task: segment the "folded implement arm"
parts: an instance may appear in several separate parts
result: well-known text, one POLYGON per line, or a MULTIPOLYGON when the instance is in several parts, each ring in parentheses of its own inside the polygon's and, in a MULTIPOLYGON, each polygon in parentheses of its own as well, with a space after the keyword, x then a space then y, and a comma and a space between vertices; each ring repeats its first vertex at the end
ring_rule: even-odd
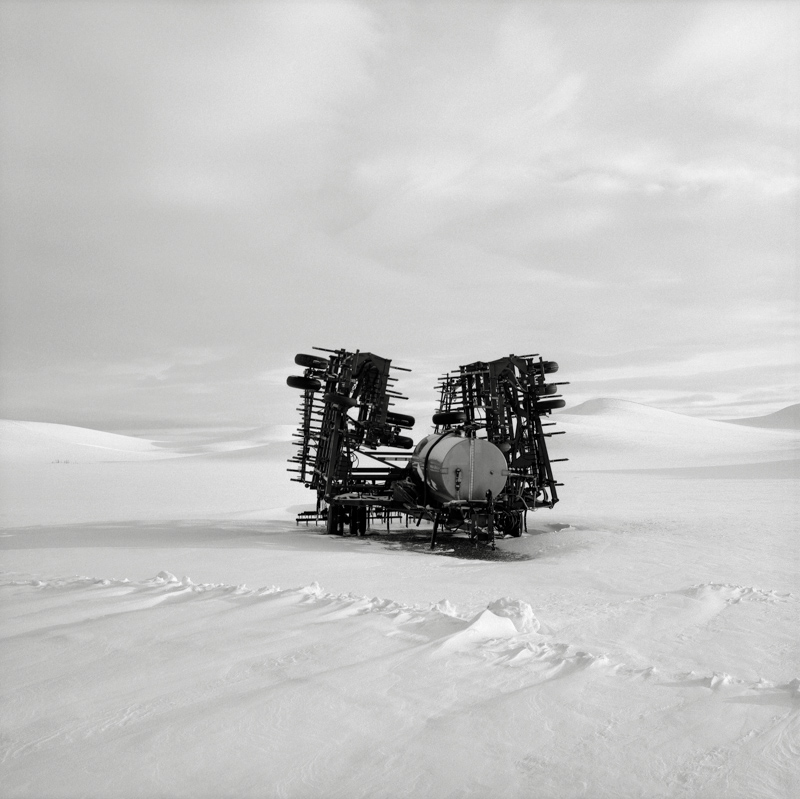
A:
MULTIPOLYGON (((395 400, 406 399, 391 387, 397 379, 390 375, 391 361, 371 353, 313 348, 330 354, 326 357, 299 354, 294 361, 305 368, 303 375, 287 378, 288 385, 304 390, 300 406, 301 422, 294 438, 298 451, 292 460, 295 479, 318 493, 318 507, 350 506, 365 509, 368 504, 389 505, 392 494, 391 481, 403 475, 403 470, 389 461, 404 461, 409 455, 397 450, 408 450, 414 442, 401 432, 414 426, 414 418, 388 410, 395 400), (369 465, 360 466, 359 453, 370 461, 369 465)), ((329 527, 339 525, 349 516, 357 529, 366 523, 365 513, 327 513, 329 527)))
POLYGON ((545 432, 544 428, 555 423, 541 420, 548 417, 552 410, 564 407, 565 403, 558 392, 560 386, 568 383, 547 382, 558 369, 558 364, 533 355, 521 356, 510 355, 493 361, 468 364, 439 377, 439 408, 433 418, 437 434, 452 429, 463 429, 466 434, 486 439, 498 447, 505 457, 508 468, 508 478, 505 489, 494 498, 496 523, 506 534, 519 535, 526 510, 553 506, 558 500, 557 488, 561 485, 554 479, 546 438, 559 433, 545 432))

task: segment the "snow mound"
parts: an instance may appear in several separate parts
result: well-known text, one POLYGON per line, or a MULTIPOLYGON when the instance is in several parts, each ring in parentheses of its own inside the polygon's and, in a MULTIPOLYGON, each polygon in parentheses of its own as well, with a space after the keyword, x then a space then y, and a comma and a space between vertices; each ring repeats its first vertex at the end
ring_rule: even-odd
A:
POLYGON ((144 582, 157 585, 173 584, 180 582, 176 576, 170 572, 166 571, 160 571, 155 577, 144 582))
POLYGON ((533 612, 531 605, 526 602, 508 597, 504 597, 490 603, 486 608, 496 616, 509 618, 513 623, 517 631, 523 633, 534 632, 538 632, 540 628, 540 624, 533 612))
POLYGON ((561 410, 558 415, 572 415, 595 416, 605 415, 618 416, 642 416, 656 419, 671 416, 681 417, 683 415, 631 401, 612 398, 595 398, 574 406, 561 410))
POLYGON ((473 639, 507 638, 517 634, 517 629, 512 620, 507 618, 496 615, 489 610, 484 610, 473 618, 470 624, 462 634, 467 634, 473 639))
POLYGON ((436 610, 443 615, 457 617, 457 611, 454 605, 447 599, 443 599, 432 605, 432 610, 436 610))
POLYGON ((0 458, 5 461, 28 463, 90 463, 137 460, 150 460, 170 457, 175 454, 158 447, 153 441, 80 427, 48 423, 0 420, 0 458))
POLYGON ((728 423, 747 426, 777 429, 785 429, 800 430, 800 404, 794 404, 773 413, 759 417, 752 417, 724 420, 728 423))
POLYGON ((737 680, 729 674, 722 672, 714 672, 708 681, 709 687, 713 689, 716 689, 736 684, 742 681, 737 680))
MULTIPOLYGON (((50 423, 0 420, 0 456, 4 461, 24 463, 91 463, 198 457, 214 460, 255 460, 286 461, 293 452, 290 441, 294 425, 272 425, 237 433, 236 438, 230 439, 231 431, 222 431, 210 440, 188 444, 177 435, 170 435, 170 431, 152 432, 153 438, 142 438, 132 435, 123 435, 74 426, 50 423)), ((196 436, 203 438, 201 432, 195 432, 196 436)))
POLYGON ((549 446, 551 457, 566 457, 570 462, 558 465, 560 469, 610 470, 667 468, 754 463, 783 460, 796 457, 800 440, 797 431, 760 429, 689 416, 619 399, 602 398, 590 400, 554 415, 553 419, 568 435, 551 438, 549 446))
POLYGON ((700 600, 718 598, 729 604, 734 604, 744 601, 769 602, 773 603, 783 601, 791 596, 791 594, 781 594, 773 590, 766 590, 751 586, 711 583, 702 583, 677 592, 685 596, 700 600))

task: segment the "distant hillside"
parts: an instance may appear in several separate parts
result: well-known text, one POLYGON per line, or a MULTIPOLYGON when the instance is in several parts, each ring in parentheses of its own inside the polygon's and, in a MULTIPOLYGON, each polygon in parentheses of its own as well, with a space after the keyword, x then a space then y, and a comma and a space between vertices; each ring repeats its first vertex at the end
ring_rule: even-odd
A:
POLYGON ((0 461, 27 463, 89 463, 156 460, 178 457, 199 456, 211 458, 261 460, 287 460, 294 451, 289 439, 295 429, 295 425, 270 425, 252 429, 221 430, 214 434, 200 430, 153 431, 146 437, 119 434, 79 427, 52 423, 0 420, 0 461))
POLYGON ((172 453, 164 451, 149 440, 79 427, 49 423, 6 420, 0 420, 0 459, 7 461, 48 463, 57 462, 82 463, 155 459, 169 457, 172 453))
POLYGON ((596 398, 567 409, 554 411, 551 420, 568 434, 549 439, 548 448, 553 457, 570 459, 557 467, 567 471, 585 469, 592 470, 673 468, 780 461, 797 457, 798 431, 790 429, 757 428, 689 416, 630 401, 611 398, 596 398))
POLYGON ((764 416, 724 420, 730 423, 735 424, 756 427, 778 429, 785 429, 800 430, 800 404, 794 404, 773 413, 764 416))
POLYGON ((571 414, 585 416, 634 416, 642 418, 663 418, 684 416, 679 414, 632 401, 612 398, 595 398, 562 410, 556 411, 554 415, 571 414))

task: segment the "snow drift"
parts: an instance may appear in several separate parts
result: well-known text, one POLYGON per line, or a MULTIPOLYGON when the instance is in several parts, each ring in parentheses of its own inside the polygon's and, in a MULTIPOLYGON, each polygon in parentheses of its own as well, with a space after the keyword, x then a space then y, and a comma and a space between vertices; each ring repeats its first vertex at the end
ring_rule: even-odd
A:
MULTIPOLYGON (((798 734, 798 679, 770 680, 717 670, 681 670, 586 648, 565 634, 537 632, 529 605, 504 599, 471 616, 443 603, 418 606, 373 597, 330 594, 316 584, 290 589, 200 583, 164 571, 147 580, 80 578, 2 581, 0 590, 6 613, 5 634, 17 643, 12 658, 4 645, 4 674, 19 690, 4 696, 5 718, 16 722, 4 735, 5 796, 265 796, 441 796, 453 791, 469 796, 582 796, 591 784, 591 795, 783 795, 800 785, 791 775, 798 734), (655 757, 632 757, 638 747, 655 757), (740 792, 729 791, 734 777, 740 792)), ((731 586, 701 585, 659 600, 690 603, 680 627, 684 635, 702 633, 714 618, 736 623, 736 608, 747 602, 787 603, 793 598, 731 586)), ((623 610, 633 620, 656 599, 643 597, 623 610)))
POLYGON ((570 457, 568 465, 558 467, 567 470, 579 469, 598 470, 668 468, 742 464, 798 459, 800 435, 797 431, 752 428, 688 416, 628 401, 612 399, 595 399, 553 414, 554 418, 567 435, 552 438, 550 448, 553 457, 570 457))

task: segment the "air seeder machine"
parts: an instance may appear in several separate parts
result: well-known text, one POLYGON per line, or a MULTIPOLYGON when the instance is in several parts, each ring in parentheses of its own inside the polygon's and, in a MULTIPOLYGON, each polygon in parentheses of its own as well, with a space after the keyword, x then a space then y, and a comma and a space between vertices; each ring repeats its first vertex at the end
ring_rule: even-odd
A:
POLYGON ((417 442, 406 434, 414 427, 414 417, 394 411, 397 402, 407 399, 396 388, 397 378, 392 371, 411 371, 391 364, 390 360, 370 353, 314 348, 320 355, 298 354, 294 362, 304 368, 303 374, 286 378, 289 386, 303 391, 300 405, 301 423, 293 442, 298 450, 290 461, 294 479, 317 493, 314 521, 324 521, 329 534, 365 534, 370 521, 407 517, 432 521, 431 549, 440 533, 466 532, 474 542, 482 542, 494 549, 497 536, 520 536, 525 528, 527 510, 554 506, 559 497, 545 440, 564 431, 551 431, 550 412, 565 405, 558 388, 567 383, 547 382, 559 366, 536 355, 508 356, 494 361, 469 363, 438 378, 439 406, 432 418, 434 431, 417 442))

